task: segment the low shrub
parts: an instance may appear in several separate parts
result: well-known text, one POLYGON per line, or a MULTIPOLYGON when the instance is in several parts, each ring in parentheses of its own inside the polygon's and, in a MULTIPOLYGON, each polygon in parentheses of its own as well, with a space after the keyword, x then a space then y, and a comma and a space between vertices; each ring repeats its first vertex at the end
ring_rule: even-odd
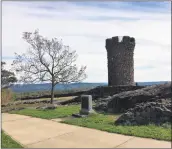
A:
POLYGON ((1 92, 1 104, 6 104, 12 101, 14 101, 15 97, 14 93, 10 90, 12 89, 2 89, 1 92))

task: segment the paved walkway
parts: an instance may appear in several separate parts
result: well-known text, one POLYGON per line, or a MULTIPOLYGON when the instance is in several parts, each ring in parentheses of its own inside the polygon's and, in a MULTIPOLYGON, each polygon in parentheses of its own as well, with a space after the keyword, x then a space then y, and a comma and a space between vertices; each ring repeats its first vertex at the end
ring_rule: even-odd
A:
POLYGON ((2 129, 16 141, 21 143, 24 147, 33 148, 171 148, 171 142, 161 141, 151 139, 147 139, 130 136, 127 136, 116 134, 105 132, 93 129, 86 128, 70 125, 64 124, 51 120, 47 120, 25 116, 20 115, 3 113, 2 116, 2 129))

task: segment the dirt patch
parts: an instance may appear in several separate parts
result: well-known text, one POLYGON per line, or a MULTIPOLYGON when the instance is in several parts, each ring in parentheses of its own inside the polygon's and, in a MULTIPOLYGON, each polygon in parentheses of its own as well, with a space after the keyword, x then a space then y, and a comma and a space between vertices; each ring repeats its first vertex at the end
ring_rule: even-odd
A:
POLYGON ((71 116, 62 118, 52 119, 52 121, 59 122, 61 122, 67 120, 75 119, 75 117, 71 116))

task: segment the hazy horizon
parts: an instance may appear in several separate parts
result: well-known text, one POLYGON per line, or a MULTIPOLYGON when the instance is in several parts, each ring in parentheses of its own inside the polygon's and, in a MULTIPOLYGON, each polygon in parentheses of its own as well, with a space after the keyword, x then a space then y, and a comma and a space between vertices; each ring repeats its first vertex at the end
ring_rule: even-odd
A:
MULTIPOLYGON (((74 83, 69 83, 69 84, 81 84, 81 83, 90 83, 90 84, 108 84, 108 82, 85 82, 84 80, 83 82, 74 82, 74 83)), ((158 83, 158 82, 171 82, 171 80, 162 80, 162 81, 148 81, 149 82, 145 81, 145 82, 143 81, 143 82, 141 82, 139 81, 139 82, 137 82, 137 83, 158 83)), ((34 84, 52 84, 50 82, 48 83, 48 82, 42 82, 42 83, 30 83, 30 84, 33 84, 34 85, 34 84)), ((24 84, 24 83, 14 83, 14 84, 24 84)), ((26 83, 26 85, 29 84, 29 83, 26 83)), ((68 84, 64 84, 64 85, 68 85, 68 84)), ((60 83, 59 83, 61 85, 60 83)), ((57 85, 59 85, 57 84, 57 85)), ((136 82, 135 82, 136 83, 136 82)))

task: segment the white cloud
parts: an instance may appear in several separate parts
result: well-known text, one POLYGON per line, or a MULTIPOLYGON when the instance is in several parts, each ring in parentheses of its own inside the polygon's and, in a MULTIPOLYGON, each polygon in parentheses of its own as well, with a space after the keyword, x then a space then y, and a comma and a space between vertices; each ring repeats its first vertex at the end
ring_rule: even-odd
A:
POLYGON ((137 13, 131 10, 130 11, 126 10, 101 8, 88 6, 78 6, 71 3, 65 2, 58 4, 58 2, 52 4, 44 2, 35 3, 35 6, 33 3, 3 2, 2 9, 3 16, 2 17, 2 56, 14 56, 14 51, 20 54, 26 51, 27 45, 22 38, 22 32, 27 31, 31 32, 38 28, 41 34, 50 38, 55 37, 63 39, 64 44, 70 45, 71 49, 76 50, 79 56, 77 61, 78 65, 87 65, 87 70, 88 78, 84 81, 95 82, 107 82, 107 61, 105 45, 105 39, 114 36, 119 36, 128 35, 136 38, 135 59, 135 81, 149 81, 170 80, 171 76, 171 33, 171 17, 170 13, 155 13, 139 11, 137 13), (105 19, 105 17, 123 17, 131 19, 131 20, 109 19, 105 19), (53 6, 55 9, 50 9, 36 8, 39 7, 53 6), (132 20, 133 18, 141 18, 138 20, 132 20), (94 19, 98 17, 103 19, 94 19), (144 67, 153 67, 147 69, 144 67))

